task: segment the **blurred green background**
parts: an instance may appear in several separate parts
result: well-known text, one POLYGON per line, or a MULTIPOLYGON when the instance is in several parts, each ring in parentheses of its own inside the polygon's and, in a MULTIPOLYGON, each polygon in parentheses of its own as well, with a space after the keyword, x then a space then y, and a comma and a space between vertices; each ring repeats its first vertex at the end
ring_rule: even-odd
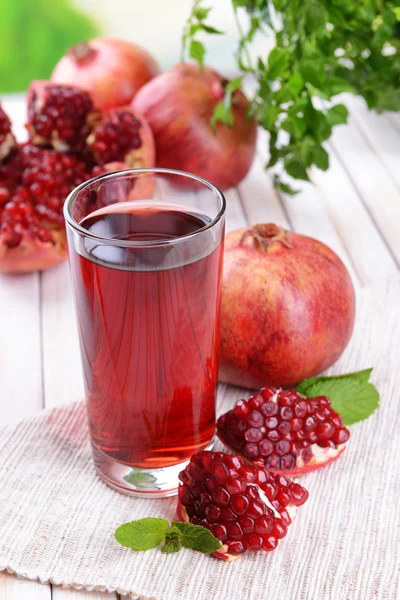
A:
POLYGON ((57 61, 65 52, 68 47, 80 41, 94 36, 100 33, 100 28, 93 18, 82 11, 69 0, 0 0, 0 93, 14 92, 25 90, 32 79, 47 79, 57 61))

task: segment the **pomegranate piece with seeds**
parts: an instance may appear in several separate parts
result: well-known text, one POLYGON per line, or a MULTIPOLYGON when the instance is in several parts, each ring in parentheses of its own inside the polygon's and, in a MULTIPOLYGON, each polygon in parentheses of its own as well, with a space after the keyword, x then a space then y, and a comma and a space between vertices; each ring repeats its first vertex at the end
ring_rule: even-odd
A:
MULTIPOLYGON (((11 123, 9 118, 0 105, 0 166, 3 161, 10 153, 14 149, 16 145, 16 141, 13 134, 11 130, 11 123)), ((0 186, 1 188, 1 181, 0 186)))
POLYGON ((269 471, 262 465, 247 465, 240 456, 234 456, 219 452, 202 451, 193 455, 188 465, 179 475, 181 483, 178 490, 178 518, 206 527, 221 541, 222 546, 213 556, 227 560, 232 560, 247 551, 271 551, 275 549, 279 540, 285 536, 298 507, 308 499, 308 491, 297 483, 292 482, 284 476, 269 471))
POLYGON ((28 90, 28 122, 27 126, 32 144, 50 146, 59 151, 81 150, 84 146, 85 139, 90 132, 95 122, 99 119, 100 113, 94 109, 92 99, 86 91, 71 86, 59 85, 46 81, 33 81, 28 90))
POLYGON ((222 415, 217 421, 217 433, 222 442, 248 460, 265 466, 269 469, 279 473, 295 476, 320 468, 338 458, 344 450, 350 433, 339 414, 332 409, 329 398, 325 397, 306 398, 293 389, 285 390, 268 387, 262 389, 247 400, 239 400, 233 409, 222 415))
POLYGON ((38 148, 28 144, 18 148, 17 152, 3 168, 9 167, 8 175, 14 185, 8 185, 7 194, 2 203, 2 189, 0 184, 0 272, 27 272, 51 267, 63 261, 67 255, 67 250, 62 209, 65 198, 74 187, 89 177, 88 168, 85 162, 73 154, 58 152, 54 150, 38 148))
POLYGON ((104 165, 116 162, 126 164, 128 168, 154 167, 155 163, 155 149, 153 136, 150 128, 144 118, 134 113, 128 108, 114 109, 104 113, 101 120, 93 129, 87 140, 87 144, 92 153, 94 162, 99 165, 104 165))

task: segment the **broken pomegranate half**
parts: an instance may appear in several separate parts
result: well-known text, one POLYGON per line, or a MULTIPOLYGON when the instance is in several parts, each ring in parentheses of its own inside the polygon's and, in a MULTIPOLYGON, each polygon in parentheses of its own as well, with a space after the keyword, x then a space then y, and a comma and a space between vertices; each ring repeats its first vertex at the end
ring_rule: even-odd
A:
POLYGON ((222 415, 217 421, 217 434, 224 444, 240 454, 246 459, 261 464, 276 472, 296 476, 322 467, 338 458, 344 450, 351 432, 344 426, 341 416, 331 408, 329 398, 325 397, 306 398, 294 389, 285 390, 268 387, 262 389, 247 400, 239 400, 233 409, 222 415))
POLYGON ((3 160, 8 156, 16 145, 16 141, 14 136, 11 130, 11 123, 9 118, 0 105, 0 166, 3 160))
POLYGON ((279 540, 285 536, 298 507, 308 499, 308 491, 297 483, 292 482, 284 476, 269 471, 262 465, 249 465, 240 457, 218 452, 202 451, 193 455, 188 465, 179 475, 181 483, 178 490, 178 506, 177 513, 179 518, 207 528, 221 541, 222 547, 214 554, 218 559, 233 560, 247 551, 271 551, 276 548, 279 540))
POLYGON ((85 162, 72 154, 25 145, 18 148, 16 152, 2 168, 9 178, 7 192, 2 203, 1 198, 2 189, 0 183, 0 272, 27 272, 51 267, 63 261, 68 256, 62 211, 63 202, 71 190, 89 177, 88 168, 85 162))
POLYGON ((56 84, 46 81, 33 81, 28 90, 28 122, 27 126, 31 141, 36 145, 50 145, 55 149, 59 151, 82 150, 87 136, 100 115, 99 111, 95 110, 92 100, 87 92, 70 86, 56 84))

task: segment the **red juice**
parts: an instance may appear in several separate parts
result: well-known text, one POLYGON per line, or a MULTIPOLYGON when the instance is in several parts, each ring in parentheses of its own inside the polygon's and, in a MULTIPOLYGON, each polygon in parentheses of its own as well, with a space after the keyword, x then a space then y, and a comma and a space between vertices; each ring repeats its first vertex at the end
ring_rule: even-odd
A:
POLYGON ((222 248, 212 243, 209 231, 186 238, 210 223, 210 219, 200 212, 173 205, 156 205, 151 202, 137 201, 116 204, 88 215, 80 224, 92 234, 100 236, 98 243, 93 237, 78 250, 70 251, 70 261, 75 290, 90 428, 94 447, 111 458, 132 467, 155 468, 177 464, 189 459, 194 452, 207 447, 214 435, 215 419, 215 392, 218 368, 219 330, 219 304, 222 248), (110 238, 136 244, 129 247, 103 245, 100 238, 110 238), (172 239, 181 242, 167 245, 172 239))

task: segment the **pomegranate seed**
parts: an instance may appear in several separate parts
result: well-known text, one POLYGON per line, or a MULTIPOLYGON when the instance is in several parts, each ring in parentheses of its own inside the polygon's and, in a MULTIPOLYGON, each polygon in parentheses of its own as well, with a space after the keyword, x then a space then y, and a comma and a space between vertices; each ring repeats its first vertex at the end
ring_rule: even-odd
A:
POLYGON ((231 498, 230 506, 232 510, 236 515, 240 515, 244 514, 247 510, 249 505, 249 501, 247 497, 242 495, 236 495, 231 498))
POLYGON ((262 545, 262 549, 266 551, 271 551, 275 549, 277 547, 278 543, 278 539, 275 537, 271 535, 266 538, 264 538, 262 545))
MULTIPOLYGON (((221 513, 221 512, 220 508, 212 504, 206 507, 205 511, 205 515, 209 523, 213 523, 218 521, 220 517, 221 513)), ((179 499, 183 505, 184 504, 184 500, 183 502, 180 497, 179 499)))
POLYGON ((247 534, 244 538, 244 544, 246 549, 248 550, 257 551, 261 550, 262 544, 263 544, 263 540, 261 536, 255 533, 251 534, 247 534))
MULTIPOLYGON (((268 417, 273 416, 277 414, 279 409, 276 403, 272 401, 266 401, 264 405, 261 408, 261 412, 265 415, 263 416, 268 417)), ((243 401, 242 401, 240 402, 245 402, 243 401)))
POLYGON ((237 523, 229 523, 227 526, 227 533, 228 539, 237 540, 241 540, 243 536, 243 532, 241 528, 239 523, 235 522, 237 523))
POLYGON ((227 506, 229 502, 230 498, 230 496, 228 492, 222 486, 218 486, 213 490, 212 494, 212 498, 215 503, 220 506, 227 506))
POLYGON ((238 555, 243 554, 246 550, 242 542, 238 541, 234 541, 229 544, 229 552, 234 555, 238 555))

